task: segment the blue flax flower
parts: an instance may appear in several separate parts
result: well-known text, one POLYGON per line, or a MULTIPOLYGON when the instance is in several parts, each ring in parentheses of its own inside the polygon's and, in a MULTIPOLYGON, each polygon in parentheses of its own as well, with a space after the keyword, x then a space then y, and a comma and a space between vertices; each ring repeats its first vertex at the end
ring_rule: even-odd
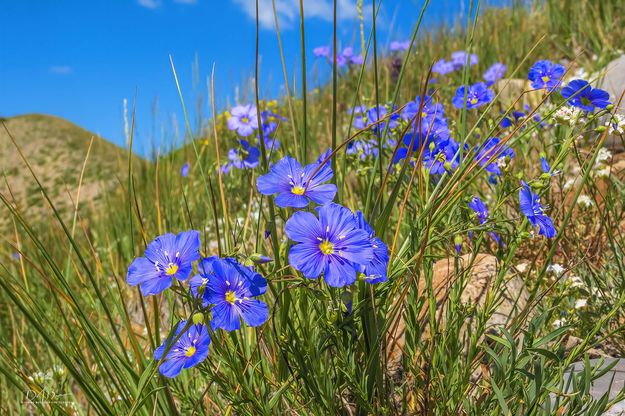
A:
POLYGON ((411 41, 408 40, 404 41, 395 41, 391 42, 390 46, 390 50, 394 52, 399 51, 407 51, 410 46, 410 42, 411 41))
POLYGON ((507 68, 505 64, 501 63, 496 63, 489 67, 483 76, 483 78, 488 86, 493 85, 497 81, 503 77, 505 73, 507 68))
POLYGON ((455 95, 452 100, 452 103, 455 107, 460 109, 466 106, 467 109, 478 108, 492 101, 495 95, 493 91, 487 87, 488 86, 482 82, 467 86, 464 85, 458 88, 455 95), (466 103, 465 100, 465 89, 466 91, 466 103))
MULTIPOLYGON (((541 157, 541 170, 545 173, 550 173, 551 169, 550 165, 544 157, 541 157)), ((550 174, 550 176, 553 176, 553 174, 550 174)))
POLYGON ((229 331, 240 329, 241 318, 248 325, 254 327, 261 325, 268 319, 268 306, 263 302, 254 298, 266 293, 266 279, 251 267, 245 267, 232 258, 221 259, 215 256, 202 260, 199 266, 200 275, 208 279, 204 291, 204 301, 213 306, 211 310, 213 317, 211 325, 214 328, 219 328, 229 331))
POLYGON ((227 122, 228 128, 231 130, 236 131, 241 136, 245 137, 251 135, 258 126, 257 110, 255 106, 251 105, 240 105, 233 108, 230 112, 230 117, 227 122))
MULTIPOLYGON (((342 57, 341 61, 343 64, 348 63, 346 64, 360 65, 363 63, 363 59, 362 55, 355 55, 352 47, 345 47, 340 55, 342 57)), ((339 61, 338 55, 337 58, 337 65, 339 61)))
POLYGON ((132 286, 140 285, 141 292, 145 296, 157 294, 170 287, 174 278, 181 280, 187 279, 192 270, 192 263, 200 258, 199 252, 200 244, 199 231, 192 230, 181 233, 177 235, 169 233, 158 237, 148 245, 143 257, 136 258, 129 267, 127 277, 127 283, 132 286))
POLYGON ((422 153, 422 162, 425 168, 429 169, 431 174, 441 174, 448 170, 453 170, 458 166, 459 158, 458 152, 459 147, 456 141, 450 137, 449 129, 444 119, 434 119, 432 125, 422 127, 421 134, 408 133, 404 136, 403 141, 407 148, 402 147, 398 150, 392 164, 397 163, 408 155, 410 147, 412 151, 411 165, 414 165, 414 159, 418 156, 421 151, 421 147, 425 146, 422 153))
POLYGON ((431 140, 428 145, 423 154, 423 164, 429 170, 431 174, 442 174, 448 170, 454 170, 458 165, 459 158, 457 154, 459 149, 457 142, 452 138, 431 140))
POLYGON ((475 148, 476 153, 475 158, 481 166, 485 167, 486 171, 494 175, 501 176, 501 168, 506 166, 508 158, 514 158, 514 150, 508 146, 502 143, 498 137, 493 137, 486 140, 483 145, 475 148))
POLYGON ((305 277, 312 279, 317 278, 323 273, 325 282, 331 287, 342 287, 353 283, 362 265, 369 265, 374 258, 374 250, 370 236, 366 231, 360 228, 353 213, 348 209, 337 204, 331 203, 317 208, 319 218, 309 212, 296 212, 287 222, 285 226, 285 232, 290 239, 298 243, 290 248, 288 257, 290 265, 303 273, 305 277))
MULTIPOLYGON (((478 197, 474 196, 471 201, 468 205, 475 213, 479 221, 480 225, 484 225, 488 221, 489 217, 489 212, 486 206, 482 200, 478 197)), ((494 232, 490 232, 486 233, 498 244, 501 244, 501 240, 498 234, 494 232)))
POLYGON ((539 89, 546 89, 550 91, 558 87, 559 87, 565 72, 565 67, 547 60, 539 60, 529 69, 528 78, 531 82, 532 88, 539 89))
POLYGON ((188 284, 192 295, 196 298, 201 300, 204 308, 210 305, 203 299, 203 295, 205 291, 206 285, 208 282, 208 278, 203 274, 197 274, 189 279, 188 284))
POLYGON ((522 121, 525 117, 526 115, 524 112, 520 111, 513 111, 510 113, 502 119, 500 123, 500 127, 504 128, 508 128, 513 126, 517 126, 521 120, 522 121))
POLYGON ((332 201, 337 191, 336 184, 323 184, 332 178, 333 172, 328 162, 321 167, 319 162, 312 163, 303 168, 297 160, 287 155, 270 168, 270 172, 257 178, 257 188, 260 193, 266 195, 278 194, 275 201, 278 206, 283 208, 287 207, 302 208, 307 206, 311 200, 319 204, 325 204, 332 201))
POLYGON ((588 82, 584 80, 573 80, 566 86, 562 88, 561 93, 564 98, 572 105, 588 112, 593 112, 596 107, 601 109, 606 108, 610 103, 609 98, 609 93, 599 88, 592 88, 588 82))
POLYGON ((553 222, 550 217, 544 214, 544 209, 540 202, 539 196, 533 192, 528 184, 524 180, 519 191, 519 199, 521 212, 524 214, 532 225, 539 228, 539 234, 549 238, 555 237, 556 233, 553 222))
POLYGON ((385 106, 380 105, 371 107, 366 113, 367 117, 368 124, 374 132, 382 132, 386 129, 386 125, 388 122, 388 128, 390 129, 394 128, 398 125, 400 117, 397 113, 393 113, 387 117, 387 110, 385 106), (379 121, 384 119, 384 121, 380 122, 379 121))
POLYGON ((457 51, 451 54, 451 62, 456 70, 460 69, 466 66, 468 60, 469 66, 475 66, 478 62, 478 56, 475 54, 468 54, 464 51, 457 51))
POLYGON ((370 156, 373 156, 374 159, 377 158, 378 152, 378 145, 375 141, 367 140, 358 140, 350 142, 347 146, 346 154, 351 155, 358 156, 362 162, 370 156))
POLYGON ((233 168, 240 169, 246 168, 251 169, 256 168, 259 164, 260 151, 257 147, 253 146, 246 140, 239 140, 240 146, 230 149, 228 153, 228 162, 220 167, 223 173, 229 173, 233 168))
POLYGON ((439 119, 444 122, 447 120, 443 118, 444 114, 444 106, 440 103, 434 103, 432 97, 426 94, 423 98, 423 103, 421 107, 422 96, 417 96, 415 100, 408 102, 402 111, 401 116, 404 120, 410 120, 414 119, 421 108, 421 118, 422 127, 425 131, 434 120, 439 119))
MULTIPOLYGON (((182 369, 186 369, 197 365, 206 359, 209 351, 210 339, 207 328, 201 324, 189 326, 186 332, 182 334, 169 350, 163 362, 159 367, 159 371, 164 377, 173 378, 178 376, 182 369)), ((161 360, 167 348, 167 339, 154 351, 154 360, 161 360)), ((187 321, 181 321, 178 325, 174 336, 171 340, 173 341, 185 327, 187 321)))
MULTIPOLYGON (((353 65, 360 65, 363 63, 363 59, 362 55, 355 55, 352 47, 345 47, 341 53, 337 52, 336 57, 336 62, 337 66, 342 67, 350 64, 353 65)), ((322 46, 313 49, 313 53, 315 57, 324 57, 331 63, 333 62, 334 56, 331 49, 327 46, 322 46)))
POLYGON ((313 49, 313 53, 315 57, 324 57, 326 58, 330 56, 330 48, 327 46, 321 46, 313 49))
POLYGON ((433 64, 432 69, 432 73, 440 75, 446 75, 452 72, 455 70, 454 65, 452 62, 441 59, 433 64))
POLYGON ((186 177, 188 176, 189 170, 190 167, 188 162, 184 164, 181 169, 181 176, 186 177))
POLYGON ((487 221, 489 216, 489 212, 485 204, 480 198, 475 196, 471 201, 468 205, 475 213, 479 221, 480 225, 482 225, 487 221))
POLYGON ((367 232, 373 247, 373 258, 369 264, 364 265, 360 265, 358 272, 363 274, 366 282, 373 284, 384 282, 388 280, 387 271, 389 259, 388 247, 380 238, 376 237, 374 231, 366 221, 361 211, 356 211, 356 217, 357 223, 359 228, 367 232))

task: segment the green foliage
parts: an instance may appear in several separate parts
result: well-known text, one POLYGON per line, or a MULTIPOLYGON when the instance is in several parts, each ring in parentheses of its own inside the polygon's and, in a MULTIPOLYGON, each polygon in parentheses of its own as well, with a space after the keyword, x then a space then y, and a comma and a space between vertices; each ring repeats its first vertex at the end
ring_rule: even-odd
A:
MULTIPOLYGON (((282 228, 293 211, 274 207, 272 198, 262 198, 254 188, 257 176, 269 169, 265 158, 260 169, 217 173, 235 139, 221 115, 195 134, 186 122, 187 145, 148 164, 112 151, 118 172, 109 191, 75 200, 64 207, 55 202, 61 185, 76 174, 61 171, 50 185, 41 184, 36 162, 24 158, 19 171, 29 173, 28 204, 45 207, 45 221, 14 204, 10 192, 0 194, 9 223, 0 255, 0 410, 9 414, 290 414, 464 414, 600 414, 625 394, 593 401, 589 394, 591 381, 605 372, 588 364, 583 372, 567 379, 565 375, 572 362, 587 358, 590 349, 602 346, 621 353, 625 350, 623 331, 625 272, 623 253, 624 184, 619 177, 601 178, 595 173, 608 163, 598 157, 605 135, 593 130, 601 121, 591 117, 583 123, 543 129, 528 116, 523 128, 499 129, 500 114, 514 109, 497 98, 489 108, 472 113, 453 109, 449 103, 457 85, 475 81, 492 62, 506 62, 510 77, 523 78, 536 59, 576 59, 573 65, 594 71, 611 58, 625 35, 619 1, 546 1, 529 9, 519 6, 470 14, 467 24, 423 33, 422 20, 416 22, 412 48, 395 72, 392 58, 375 51, 375 32, 362 39, 373 67, 352 68, 333 83, 306 92, 291 84, 282 105, 259 99, 257 89, 253 94, 260 109, 271 108, 288 117, 279 127, 281 147, 271 161, 286 153, 313 161, 321 151, 336 142, 335 177, 341 204, 363 212, 392 252, 387 283, 372 286, 360 280, 350 288, 331 289, 320 280, 306 280, 288 265, 288 242, 282 228), (202 234, 202 254, 247 258, 256 253, 272 256, 275 262, 256 267, 268 280, 269 321, 261 327, 213 334, 208 360, 171 381, 160 376, 152 354, 178 323, 201 311, 201 306, 185 297, 188 289, 182 283, 159 295, 146 298, 125 283, 127 267, 156 235, 197 228, 202 234), (517 153, 496 185, 488 184, 485 169, 468 159, 436 181, 421 165, 405 162, 387 170, 388 153, 378 163, 345 154, 346 143, 373 133, 355 130, 346 109, 358 104, 403 103, 424 91, 432 62, 460 48, 480 54, 480 65, 435 83, 436 95, 444 104, 457 140, 471 147, 497 132, 517 153), (549 205, 559 233, 555 239, 529 238, 530 226, 519 214, 517 194, 520 178, 526 179, 549 205), (464 272, 484 252, 497 257, 497 267, 479 301, 464 298, 471 275, 464 272), (528 288, 529 300, 497 328, 488 324, 504 299, 510 277, 520 278, 528 288), (486 226, 480 226, 466 206, 473 194, 486 198, 493 217, 486 226), (399 370, 391 371, 397 325, 406 326, 399 370), (435 262, 447 258, 454 267, 444 285, 443 297, 435 262), (562 175, 541 175, 538 160, 542 153, 562 175), (586 209, 575 203, 586 194, 595 203, 586 209), (507 243, 502 248, 489 239, 493 230, 507 243), (566 266, 563 275, 547 270, 554 262, 566 266), (178 174, 185 160, 192 166, 188 178, 178 174), (589 299, 586 308, 575 308, 579 298, 589 299), (569 189, 564 185, 572 176, 579 184, 569 189), (570 349, 565 343, 575 336, 580 342, 570 349), (465 257, 454 254, 459 240, 465 257)), ((88 160, 84 182, 112 175, 98 153, 88 160)), ((539 97, 554 104, 536 106, 536 113, 549 123, 562 101, 539 97)), ((5 173, 8 183, 15 172, 13 168, 5 173)), ((72 141, 67 149, 85 149, 72 141)))

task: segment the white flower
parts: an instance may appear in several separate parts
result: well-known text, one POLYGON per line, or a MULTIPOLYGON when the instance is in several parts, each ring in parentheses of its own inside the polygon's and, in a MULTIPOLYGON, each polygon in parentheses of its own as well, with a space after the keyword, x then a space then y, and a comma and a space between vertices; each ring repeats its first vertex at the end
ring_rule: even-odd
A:
POLYGON ((549 265, 546 270, 548 273, 550 272, 559 277, 560 276, 564 273, 565 269, 559 264, 556 263, 549 265))
POLYGON ((558 328, 562 327, 565 323, 564 321, 560 319, 556 319, 553 323, 553 326, 556 328, 558 328))
POLYGON ((585 286, 583 281, 579 276, 575 275, 574 275, 569 278, 571 288, 582 288, 585 286))
POLYGON ((579 67, 568 79, 568 80, 583 79, 581 80, 589 79, 589 75, 587 71, 582 67, 579 67))
POLYGON ((598 164, 605 163, 609 161, 612 157, 612 154, 607 148, 603 147, 599 149, 595 163, 598 164))
POLYGON ((554 114, 554 119, 562 124, 567 124, 572 127, 573 127, 579 124, 584 124, 585 120, 583 117, 584 114, 582 110, 578 108, 570 106, 565 106, 558 109, 554 114))
POLYGON ((625 132, 625 115, 615 114, 613 118, 604 124, 608 127, 609 134, 616 134, 623 135, 625 132))
POLYGON ((563 186, 564 191, 565 190, 568 190, 572 188, 575 183, 575 179, 571 178, 567 180, 563 186))
POLYGON ((593 204, 593 202, 591 198, 587 195, 584 194, 579 196, 577 202, 578 204, 587 208, 591 207, 593 204))
POLYGON ((606 294, 602 291, 597 288, 592 288, 591 291, 592 296, 595 298, 600 299, 604 299, 606 298, 606 294))
POLYGON ((575 303, 575 309, 581 309, 586 307, 587 305, 587 299, 577 299, 575 303))
POLYGON ((611 171, 610 167, 604 167, 604 168, 597 170, 594 173, 594 177, 600 177, 598 178, 606 177, 610 176, 610 171, 611 171))
POLYGON ((65 367, 57 364, 54 364, 52 367, 52 371, 54 375, 59 376, 63 376, 65 373, 65 367))

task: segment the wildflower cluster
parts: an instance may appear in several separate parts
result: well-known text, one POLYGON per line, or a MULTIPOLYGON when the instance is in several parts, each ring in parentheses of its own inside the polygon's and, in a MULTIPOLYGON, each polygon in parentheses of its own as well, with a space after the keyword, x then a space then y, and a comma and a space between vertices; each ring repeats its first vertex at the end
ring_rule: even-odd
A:
MULTIPOLYGON (((338 67, 344 67, 352 65, 363 65, 364 60, 361 54, 355 54, 352 47, 346 47, 340 52, 337 51, 336 58, 336 63, 338 67)), ((314 56, 320 58, 324 58, 330 63, 332 63, 334 59, 334 56, 330 47, 326 46, 322 46, 314 48, 313 52, 314 56)))
POLYGON ((235 259, 231 258, 208 257, 200 260, 200 240, 198 231, 187 231, 176 235, 170 233, 158 237, 149 244, 143 256, 135 259, 128 268, 127 283, 133 286, 139 285, 141 292, 144 296, 156 295, 171 287, 174 281, 188 281, 190 293, 200 301, 201 314, 191 322, 184 320, 179 322, 173 335, 167 338, 154 352, 154 358, 162 362, 159 367, 160 373, 167 377, 176 377, 181 370, 195 366, 206 359, 211 340, 208 328, 202 322, 204 313, 209 313, 212 317, 210 323, 211 331, 222 329, 228 331, 240 329, 241 319, 249 326, 260 326, 268 319, 268 309, 265 303, 255 298, 266 293, 266 279, 250 266, 244 266, 235 259), (198 274, 188 280, 197 261, 198 274))
POLYGON ((237 146, 229 149, 227 155, 228 161, 220 167, 223 173, 229 173, 234 169, 252 169, 257 168, 260 162, 260 153, 259 145, 261 137, 269 155, 280 147, 280 142, 275 136, 277 130, 280 122, 286 121, 286 118, 273 111, 277 106, 277 102, 273 101, 268 103, 269 110, 261 111, 259 115, 256 107, 250 104, 234 106, 227 114, 227 128, 241 137, 237 141, 237 146), (259 117, 260 119, 260 129, 259 126, 259 117), (255 137, 250 137, 256 134, 255 137))
POLYGON ((315 279, 322 275, 328 286, 341 287, 353 284, 359 274, 366 282, 375 283, 386 281, 389 257, 387 247, 374 233, 361 212, 354 213, 347 208, 332 202, 336 193, 336 185, 323 183, 330 180, 333 175, 329 162, 330 155, 328 151, 315 162, 303 168, 295 159, 286 156, 272 167, 269 173, 258 178, 256 187, 260 193, 266 195, 278 194, 275 199, 276 204, 281 207, 305 208, 312 201, 320 205, 316 208, 317 216, 310 212, 300 211, 294 213, 285 224, 286 235, 297 244, 291 247, 288 256, 290 265, 301 272, 306 278, 315 279))

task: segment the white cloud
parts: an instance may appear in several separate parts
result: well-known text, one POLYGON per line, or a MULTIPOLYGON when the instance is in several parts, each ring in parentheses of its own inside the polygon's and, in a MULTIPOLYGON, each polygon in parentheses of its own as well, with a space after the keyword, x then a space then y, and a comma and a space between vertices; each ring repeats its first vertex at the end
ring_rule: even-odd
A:
MULTIPOLYGON (((309 0, 304 2, 304 14, 307 19, 314 18, 330 22, 333 22, 333 0, 309 0)), ((276 9, 278 16, 279 23, 281 27, 290 27, 299 20, 299 0, 275 0, 276 9)), ((259 23, 262 28, 270 29, 275 27, 274 14, 272 0, 259 0, 259 23)), ((352 20, 357 18, 357 10, 355 0, 337 0, 337 19, 342 20, 352 20)), ((242 11, 255 22, 256 16, 256 0, 233 0, 234 3, 241 7, 242 11)))
POLYGON ((49 72, 55 74, 64 75, 69 74, 73 72, 73 68, 71 66, 65 65, 54 65, 49 68, 49 72))
POLYGON ((145 8, 152 9, 152 10, 157 8, 161 6, 160 0, 137 0, 137 3, 141 6, 145 8))

